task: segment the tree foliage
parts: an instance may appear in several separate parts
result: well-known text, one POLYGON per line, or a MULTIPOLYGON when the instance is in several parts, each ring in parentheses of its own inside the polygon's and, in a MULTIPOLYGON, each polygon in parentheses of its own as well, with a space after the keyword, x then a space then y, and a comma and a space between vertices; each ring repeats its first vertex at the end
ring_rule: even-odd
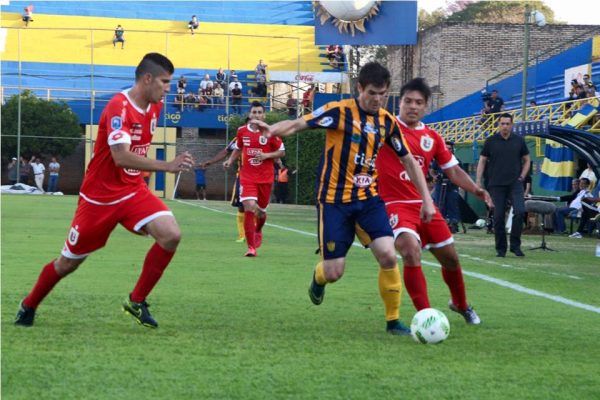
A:
POLYGON ((421 9, 419 12, 419 25, 420 29, 425 29, 443 22, 487 23, 524 23, 525 6, 529 5, 530 9, 539 11, 544 14, 547 23, 560 23, 560 21, 555 20, 554 11, 542 1, 483 1, 459 0, 451 3, 445 8, 439 8, 430 13, 421 9))
MULTIPOLYGON (((62 102, 47 101, 37 97, 30 91, 24 91, 21 96, 21 154, 27 158, 33 155, 59 156, 64 157, 72 154, 82 138, 81 128, 76 114, 72 112, 66 103, 62 102)), ((14 95, 2 106, 1 120, 2 141, 1 145, 2 159, 4 163, 17 154, 18 110, 18 95, 14 95)))
MULTIPOLYGON (((285 161, 290 171, 296 171, 298 172, 290 177, 290 199, 296 199, 296 190, 295 179, 298 183, 298 204, 315 204, 316 199, 315 188, 315 184, 317 169, 323 149, 325 134, 325 129, 314 129, 309 132, 301 132, 283 139, 286 150, 286 154, 285 161)), ((265 121, 270 124, 287 119, 287 115, 282 113, 274 112, 267 112, 265 121)), ((238 128, 245 123, 245 117, 235 115, 232 117, 229 123, 229 128, 231 132, 236 132, 238 128)))

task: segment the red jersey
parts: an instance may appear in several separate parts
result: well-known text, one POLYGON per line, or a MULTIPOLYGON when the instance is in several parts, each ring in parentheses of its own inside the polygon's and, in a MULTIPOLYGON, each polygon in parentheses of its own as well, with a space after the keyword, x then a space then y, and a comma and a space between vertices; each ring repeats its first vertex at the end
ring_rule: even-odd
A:
POLYGON ((141 171, 117 167, 111 153, 110 146, 123 143, 130 144, 130 151, 144 157, 147 155, 162 107, 162 102, 154 104, 149 104, 146 110, 142 110, 132 102, 128 95, 129 89, 115 95, 106 106, 101 115, 94 150, 80 190, 81 197, 90 202, 97 204, 114 204, 134 196, 137 191, 146 187, 142 177, 141 171))
MULTIPOLYGON (((378 186, 379 194, 386 204, 397 202, 411 203, 422 202, 421 196, 410 179, 394 150, 386 144, 381 149, 376 160, 376 166, 378 173, 378 186)), ((420 165, 425 176, 427 176, 431 162, 434 158, 443 170, 459 164, 454 156, 446 147, 444 140, 438 133, 421 123, 414 129, 409 128, 396 116, 402 134, 413 156, 420 165)))
POLYGON ((249 123, 239 128, 237 132, 236 148, 241 151, 242 160, 240 174, 241 181, 247 181, 255 183, 273 183, 274 179, 274 159, 259 160, 254 157, 260 153, 269 153, 280 150, 285 150, 284 144, 280 138, 273 136, 269 138, 263 136, 261 132, 257 130, 255 131, 251 129, 249 123))

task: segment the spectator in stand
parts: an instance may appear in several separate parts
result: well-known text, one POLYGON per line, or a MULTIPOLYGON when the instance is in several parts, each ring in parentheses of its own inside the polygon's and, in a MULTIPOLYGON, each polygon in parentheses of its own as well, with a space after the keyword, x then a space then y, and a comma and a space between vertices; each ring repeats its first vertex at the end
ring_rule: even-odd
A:
POLYGON ((337 46, 335 45, 329 45, 326 50, 326 56, 329 61, 330 66, 335 68, 336 66, 335 62, 336 56, 336 52, 337 46))
POLYGON ((124 30, 121 25, 119 25, 115 28, 114 35, 112 43, 113 41, 113 48, 115 48, 117 42, 121 42, 121 48, 124 49, 124 45, 125 41, 124 36, 124 30))
POLYGON ((486 103, 488 111, 489 114, 498 113, 504 110, 504 103, 503 99, 499 96, 498 95, 498 91, 496 90, 492 90, 490 97, 487 101, 486 103))
POLYGON ((589 74, 585 74, 583 77, 584 84, 583 82, 583 84, 586 89, 593 89, 594 93, 596 92, 596 88, 595 84, 591 81, 590 76, 589 74))
POLYGON ((595 188, 597 182, 597 178, 594 172, 590 163, 587 163, 587 167, 581 174, 579 178, 580 180, 583 178, 587 178, 590 182, 589 189, 592 190, 595 188))
POLYGON ((255 69, 256 75, 256 82, 257 86, 256 89, 255 94, 260 97, 266 97, 267 92, 266 81, 267 80, 266 75, 266 70, 267 66, 261 59, 255 69))
POLYGON ((44 192, 43 185, 45 173, 45 167, 39 158, 33 156, 30 162, 30 164, 33 170, 35 184, 40 191, 44 192))
POLYGON ((564 221, 564 217, 577 217, 582 209, 582 199, 586 197, 590 197, 590 193, 589 189, 590 181, 586 178, 578 179, 579 185, 579 189, 576 194, 574 192, 573 194, 559 197, 562 200, 567 200, 567 206, 557 208, 554 214, 554 232, 563 234, 567 233, 564 221))
POLYGON ((303 109, 303 113, 306 114, 312 112, 312 108, 314 91, 314 85, 312 85, 304 92, 302 101, 303 109))
POLYGON ((224 91, 222 87, 219 83, 215 83, 214 93, 213 94, 214 104, 215 106, 219 106, 224 104, 224 91))
MULTIPOLYGON (((586 197, 582 199, 582 211, 579 225, 576 232, 575 232, 568 237, 580 239, 585 231, 587 225, 590 220, 595 220, 596 226, 600 229, 600 220, 598 216, 600 212, 600 185, 591 193, 590 197, 586 197)), ((591 227, 590 232, 594 229, 591 227)))
POLYGON ((24 184, 29 185, 29 178, 31 174, 32 169, 31 166, 25 157, 21 156, 20 167, 20 171, 19 182, 24 184))
POLYGON ((288 115, 289 119, 296 119, 297 117, 297 101, 293 96, 293 92, 288 93, 288 100, 287 98, 286 106, 288 111, 288 115))
POLYGON ((223 68, 219 68, 219 69, 215 76, 215 83, 219 84, 222 89, 226 84, 227 76, 224 72, 223 69, 223 68))
POLYGON ((17 163, 18 161, 16 157, 13 157, 11 161, 7 166, 8 173, 8 177, 10 185, 14 185, 17 181, 17 163))
POLYGON ((242 94, 243 85, 238 81, 237 75, 232 75, 232 81, 229 86, 229 92, 231 97, 231 101, 233 112, 237 114, 241 114, 242 94))
POLYGON ((191 109, 192 109, 197 106, 196 105, 198 102, 196 97, 192 92, 188 92, 188 93, 185 97, 184 101, 186 108, 191 109))
POLYGON ((186 91, 187 82, 186 78, 182 75, 179 79, 177 83, 177 91, 176 102, 180 103, 183 109, 183 107, 184 99, 186 91))
POLYGON ((535 100, 531 100, 530 103, 529 107, 530 106, 531 107, 537 107, 538 105, 536 101, 535 100))
POLYGON ((33 22, 33 5, 30 5, 24 8, 24 12, 22 17, 22 21, 25 23, 25 27, 27 27, 29 23, 29 22, 33 22))
POLYGON ((57 186, 59 175, 60 169, 60 165, 57 161, 56 157, 52 157, 48 167, 49 171, 48 189, 49 190, 47 191, 52 193, 57 192, 57 186))
POLYGON ((195 30, 198 29, 199 25, 199 22, 196 16, 197 15, 192 15, 191 19, 188 23, 188 28, 191 32, 192 36, 193 35, 195 34, 195 30))
POLYGON ((213 83, 212 81, 208 83, 203 95, 206 99, 207 100, 207 104, 214 105, 214 90, 213 83))
POLYGON ((200 83, 200 90, 205 91, 208 87, 210 84, 212 88, 213 83, 210 79, 210 78, 209 74, 205 74, 204 78, 200 83))
POLYGON ((333 66, 337 69, 343 69, 344 61, 344 56, 343 47, 339 45, 338 44, 335 48, 334 56, 335 60, 335 65, 333 66))
POLYGON ((207 108, 208 102, 208 100, 206 96, 204 95, 200 95, 202 96, 198 96, 197 101, 198 104, 197 107, 199 111, 203 111, 207 108))

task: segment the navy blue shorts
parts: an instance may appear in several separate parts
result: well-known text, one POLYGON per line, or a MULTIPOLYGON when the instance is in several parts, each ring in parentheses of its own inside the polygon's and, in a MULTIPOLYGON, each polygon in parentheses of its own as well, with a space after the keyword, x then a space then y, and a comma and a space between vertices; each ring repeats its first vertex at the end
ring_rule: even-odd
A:
POLYGON ((235 182, 233 187, 233 191, 231 199, 231 205, 234 207, 241 208, 244 206, 243 205, 239 198, 240 190, 240 179, 239 174, 236 174, 236 177, 235 182))
POLYGON ((341 257, 345 257, 354 240, 357 224, 366 233, 371 241, 384 236, 394 237, 383 202, 378 196, 370 199, 348 203, 337 204, 325 203, 317 204, 318 220, 318 234, 319 246, 323 259, 333 259, 341 257))

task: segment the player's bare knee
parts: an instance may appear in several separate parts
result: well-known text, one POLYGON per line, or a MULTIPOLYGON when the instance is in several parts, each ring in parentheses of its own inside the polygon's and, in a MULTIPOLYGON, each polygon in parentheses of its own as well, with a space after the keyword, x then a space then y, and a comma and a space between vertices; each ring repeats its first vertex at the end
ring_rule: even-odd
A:
POLYGON ((54 265, 57 274, 63 277, 75 271, 78 267, 85 259, 74 259, 61 256, 55 260, 54 265))
POLYGON ((181 240, 182 235, 180 230, 177 226, 173 226, 168 229, 164 230, 160 236, 156 240, 159 245, 163 248, 167 250, 175 250, 181 240))
POLYGON ((384 269, 390 269, 395 267, 397 263, 396 256, 395 252, 391 251, 393 252, 387 252, 380 256, 378 260, 379 261, 379 265, 384 269))
POLYGON ((335 282, 340 279, 343 275, 343 270, 332 270, 328 271, 325 271, 325 276, 327 280, 327 282, 331 283, 335 282))

